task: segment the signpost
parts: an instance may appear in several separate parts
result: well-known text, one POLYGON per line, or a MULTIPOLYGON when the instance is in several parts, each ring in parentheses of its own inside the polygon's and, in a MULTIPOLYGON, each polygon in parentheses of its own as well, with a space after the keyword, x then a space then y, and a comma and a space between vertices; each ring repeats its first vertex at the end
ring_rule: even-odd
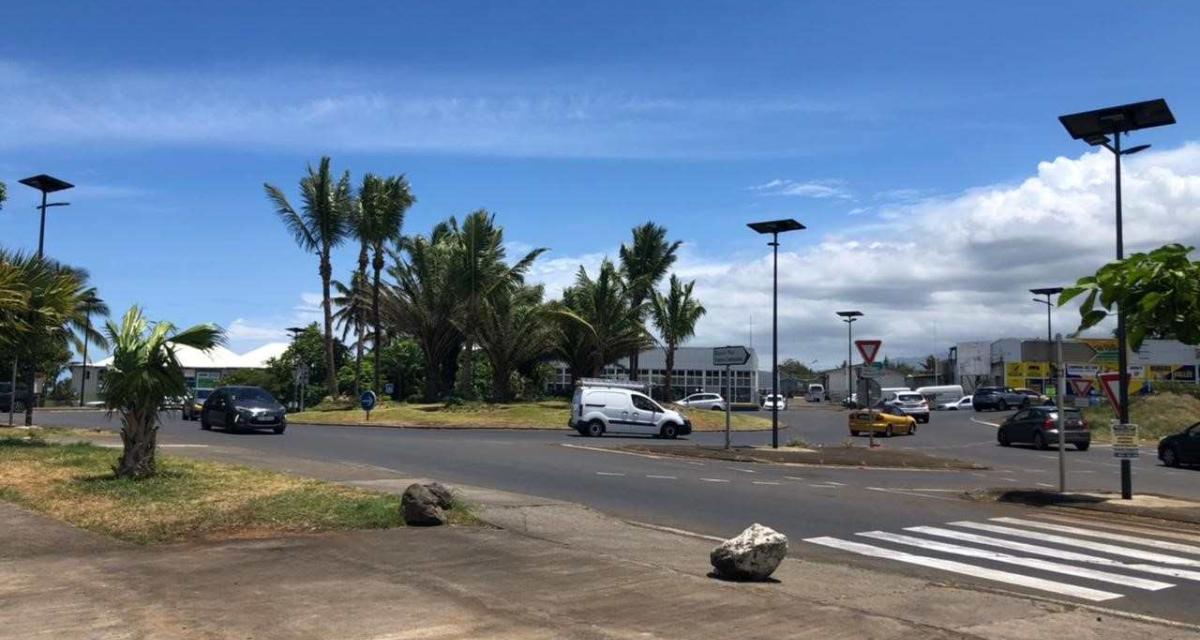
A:
MULTIPOLYGON (((860 370, 862 377, 867 378, 881 376, 883 367, 873 367, 874 361, 882 344, 881 340, 872 339, 870 340, 856 340, 855 345, 863 359, 864 364, 860 370), (868 371, 874 371, 878 373, 868 375, 868 371)), ((873 425, 870 400, 870 383, 860 385, 860 390, 865 392, 864 406, 873 425)), ((873 426, 869 430, 869 447, 875 448, 874 430, 873 426)))
POLYGON ((1092 380, 1083 378, 1072 378, 1069 381, 1073 389, 1075 397, 1075 405, 1082 408, 1090 405, 1088 400, 1092 385, 1092 380))
POLYGON ((1120 376, 1119 372, 1107 372, 1099 374, 1100 388, 1110 403, 1117 415, 1121 415, 1121 405, 1119 392, 1120 376))
POLYGON ((1119 420, 1113 420, 1111 427, 1113 438, 1113 443, 1112 447, 1114 458, 1123 459, 1137 459, 1140 455, 1138 429, 1137 425, 1131 424, 1119 424, 1119 420))
POLYGON ((1061 333, 1055 335, 1056 349, 1056 361, 1058 374, 1056 400, 1057 412, 1058 451, 1059 473, 1059 493, 1066 493, 1066 468, 1065 445, 1065 409, 1064 405, 1066 392, 1065 387, 1065 368, 1063 364, 1063 345, 1061 333))
POLYGON ((360 400, 361 406, 366 413, 366 420, 369 421, 370 417, 370 413, 376 405, 377 401, 377 397, 374 391, 368 390, 361 393, 360 400))
POLYGON ((732 387, 731 366, 743 366, 749 361, 750 353, 744 346, 726 346, 713 348, 713 366, 725 366, 726 394, 724 399, 725 409, 725 449, 731 449, 731 417, 732 387))

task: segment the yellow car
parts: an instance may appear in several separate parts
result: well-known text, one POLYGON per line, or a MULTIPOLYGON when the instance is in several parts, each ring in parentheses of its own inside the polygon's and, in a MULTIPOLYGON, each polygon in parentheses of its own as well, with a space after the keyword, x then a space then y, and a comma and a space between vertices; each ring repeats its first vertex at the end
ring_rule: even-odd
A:
POLYGON ((889 437, 898 433, 913 435, 917 429, 917 421, 895 406, 886 406, 878 409, 853 411, 849 414, 848 421, 849 431, 852 436, 856 436, 872 432, 889 437))

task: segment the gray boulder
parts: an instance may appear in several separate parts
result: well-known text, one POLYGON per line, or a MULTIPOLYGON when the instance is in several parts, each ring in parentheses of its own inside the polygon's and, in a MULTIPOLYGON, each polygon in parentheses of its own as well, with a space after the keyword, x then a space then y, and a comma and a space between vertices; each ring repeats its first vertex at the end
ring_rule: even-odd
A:
POLYGON ((454 497, 452 492, 449 488, 442 484, 437 482, 433 482, 422 485, 434 495, 438 502, 438 506, 445 510, 453 509, 454 497))
POLYGON ((760 524, 755 523, 737 536, 726 541, 714 548, 710 555, 710 561, 717 575, 726 579, 755 581, 766 580, 776 569, 787 555, 788 543, 786 536, 760 524))
POLYGON ((410 526, 436 526, 445 524, 446 520, 445 512, 439 505, 439 501, 436 495, 425 486, 414 483, 407 488, 402 496, 401 503, 401 509, 405 523, 410 526))

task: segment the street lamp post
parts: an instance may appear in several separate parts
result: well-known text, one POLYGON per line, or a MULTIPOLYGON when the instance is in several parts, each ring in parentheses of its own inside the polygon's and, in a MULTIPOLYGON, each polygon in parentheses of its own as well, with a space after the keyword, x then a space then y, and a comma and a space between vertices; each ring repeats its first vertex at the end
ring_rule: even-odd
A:
MULTIPOLYGON (((1174 124, 1175 119, 1164 99, 1157 99, 1061 116, 1059 120, 1073 139, 1081 139, 1093 146, 1101 146, 1113 153, 1115 162, 1115 202, 1116 258, 1121 261, 1124 257, 1121 185, 1121 172, 1122 156, 1135 154, 1146 149, 1151 145, 1139 145, 1123 150, 1121 146, 1121 135, 1136 130, 1174 124)), ((1118 418, 1122 425, 1129 424, 1129 376, 1127 364, 1127 343, 1124 306, 1118 305, 1117 336, 1118 340, 1119 398, 1118 418)), ((1132 477, 1130 460, 1122 458, 1120 467, 1122 499, 1132 499, 1132 477)))
POLYGON ((842 311, 835 312, 847 325, 848 335, 847 352, 847 356, 845 369, 847 381, 847 401, 853 396, 852 368, 852 347, 853 343, 852 334, 852 325, 858 318, 863 316, 862 312, 854 310, 842 311))
MULTIPOLYGON (((1055 360, 1053 353, 1054 346, 1052 328, 1052 316, 1051 314, 1053 306, 1051 296, 1061 294, 1064 289, 1061 287, 1047 287, 1045 288, 1031 289, 1030 292, 1036 295, 1045 295, 1045 300, 1034 298, 1033 301, 1046 306, 1047 314, 1047 361, 1053 363, 1055 360)), ((1049 378, 1052 385, 1057 376, 1052 373, 1049 378)), ((1056 368, 1052 365, 1051 372, 1056 368)))
POLYGON ((783 219, 778 220, 749 223, 750 228, 761 234, 772 234, 772 240, 769 244, 773 249, 773 287, 772 338, 772 448, 778 448, 778 406, 779 402, 778 383, 778 251, 779 244, 778 237, 780 233, 805 229, 804 225, 793 219, 783 219))
MULTIPOLYGON (((293 402, 296 409, 299 411, 302 404, 301 395, 301 380, 300 367, 301 363, 297 360, 294 367, 293 376, 293 402)), ((303 327, 290 327, 285 330, 290 334, 292 341, 293 346, 296 340, 306 329, 303 327)))
POLYGON ((41 204, 37 207, 40 211, 40 221, 38 247, 38 259, 44 258, 44 242, 46 215, 46 208, 60 206, 69 206, 67 202, 47 203, 47 194, 72 188, 74 185, 57 178, 44 174, 32 176, 18 181, 41 192, 41 204))

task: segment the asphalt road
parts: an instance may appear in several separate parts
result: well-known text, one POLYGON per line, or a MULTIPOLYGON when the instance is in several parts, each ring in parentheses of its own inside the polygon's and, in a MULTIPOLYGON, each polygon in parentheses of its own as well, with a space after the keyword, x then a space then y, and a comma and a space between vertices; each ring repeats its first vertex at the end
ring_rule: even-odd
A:
MULTIPOLYGON (((1185 567, 1196 566, 1191 579, 1167 580, 1173 586, 1150 592, 1098 582, 1044 571, 1040 565, 1013 570, 1034 584, 997 582, 954 564, 969 575, 947 572, 947 560, 956 556, 919 548, 902 549, 924 560, 897 554, 899 548, 861 535, 879 531, 894 536, 911 527, 939 527, 964 521, 995 527, 995 518, 1040 518, 1033 510, 1013 505, 970 502, 953 496, 964 489, 990 487, 1054 487, 1057 480, 1056 453, 996 446, 993 427, 976 421, 998 421, 1004 414, 938 413, 913 436, 880 439, 884 446, 912 448, 947 456, 980 461, 993 467, 987 471, 910 471, 745 464, 632 455, 604 450, 623 438, 587 439, 568 431, 427 430, 291 425, 286 434, 205 432, 174 414, 165 417, 160 443, 242 447, 270 454, 371 465, 400 473, 577 502, 623 518, 727 538, 756 521, 778 529, 797 542, 793 553, 946 581, 952 579, 1045 595, 1045 580, 1084 587, 1084 592, 1069 591, 1059 599, 1074 601, 1111 597, 1103 606, 1200 624, 1200 611, 1190 604, 1200 598, 1200 536, 1188 541, 1196 550, 1175 555, 1185 567), (866 545, 883 557, 870 557, 853 544, 866 545), (797 541, 816 538, 824 542, 805 544, 797 541)), ((798 437, 815 444, 838 444, 846 440, 845 413, 805 407, 786 412, 782 442, 798 437)), ((1135 470, 1135 487, 1142 491, 1199 497, 1200 471, 1162 468, 1146 451, 1135 470)), ((1107 448, 1095 447, 1086 452, 1068 451, 1071 489, 1115 489, 1118 469, 1107 448)), ((38 424, 116 428, 100 412, 40 412, 38 424)), ((734 444, 769 443, 770 433, 734 433, 734 444)), ((990 557, 983 560, 958 559, 993 571, 1007 568, 990 557)), ((703 433, 691 439, 707 443, 722 442, 722 433, 703 433)), ((1121 561, 1120 554, 1103 558, 1108 562, 1121 561)))

